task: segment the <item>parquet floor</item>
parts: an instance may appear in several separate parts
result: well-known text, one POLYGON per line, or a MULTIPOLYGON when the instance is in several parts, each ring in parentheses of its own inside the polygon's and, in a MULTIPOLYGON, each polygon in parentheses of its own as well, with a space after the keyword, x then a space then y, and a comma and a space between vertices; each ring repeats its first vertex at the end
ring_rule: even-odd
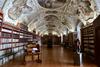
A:
POLYGON ((42 62, 43 63, 38 63, 34 61, 35 62, 26 62, 26 64, 23 64, 23 62, 22 57, 24 56, 15 57, 17 58, 15 59, 10 61, 2 66, 3 67, 98 67, 94 64, 89 62, 83 62, 85 63, 79 66, 80 65, 74 65, 73 54, 72 50, 68 49, 69 48, 64 48, 60 46, 55 46, 52 48, 42 47, 41 51, 42 50, 41 56, 42 62))

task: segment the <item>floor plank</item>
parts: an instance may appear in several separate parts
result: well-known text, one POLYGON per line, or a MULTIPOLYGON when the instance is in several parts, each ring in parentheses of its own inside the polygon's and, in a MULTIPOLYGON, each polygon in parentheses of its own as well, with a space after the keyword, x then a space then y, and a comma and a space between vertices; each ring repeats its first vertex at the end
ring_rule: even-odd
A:
POLYGON ((23 64, 23 59, 22 61, 23 55, 19 56, 21 57, 16 57, 16 59, 14 60, 12 60, 2 66, 5 67, 97 67, 95 64, 86 62, 86 63, 83 64, 79 66, 80 65, 74 65, 73 55, 74 57, 74 55, 72 50, 67 48, 64 48, 60 46, 55 46, 52 48, 48 48, 45 46, 46 47, 42 47, 41 51, 42 50, 41 54, 42 53, 41 55, 42 63, 32 62, 26 62, 26 64, 23 64))

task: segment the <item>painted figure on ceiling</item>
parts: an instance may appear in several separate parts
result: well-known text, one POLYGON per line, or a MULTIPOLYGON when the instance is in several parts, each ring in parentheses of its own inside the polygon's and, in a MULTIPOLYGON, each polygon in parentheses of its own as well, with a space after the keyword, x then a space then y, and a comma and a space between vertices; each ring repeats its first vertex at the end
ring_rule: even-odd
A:
POLYGON ((83 14, 88 16, 88 14, 89 16, 91 12, 93 12, 92 8, 89 6, 91 6, 91 2, 87 0, 86 1, 82 1, 79 6, 81 11, 82 11, 83 14))
POLYGON ((27 0, 20 0, 22 1, 18 0, 16 0, 13 2, 13 6, 8 10, 8 15, 11 19, 15 20, 19 18, 23 12, 23 14, 30 13, 32 11, 32 7, 28 6, 27 4, 27 0))

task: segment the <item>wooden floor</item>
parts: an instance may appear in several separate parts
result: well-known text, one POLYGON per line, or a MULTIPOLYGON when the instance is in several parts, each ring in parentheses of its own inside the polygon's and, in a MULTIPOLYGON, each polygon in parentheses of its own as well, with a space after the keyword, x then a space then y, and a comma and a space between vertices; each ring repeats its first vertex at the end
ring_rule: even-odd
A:
POLYGON ((42 49, 41 60, 42 58, 42 63, 32 62, 26 62, 26 64, 24 64, 22 59, 23 55, 18 57, 16 57, 16 59, 10 61, 2 66, 3 67, 98 67, 94 64, 89 62, 83 62, 85 63, 79 66, 80 65, 74 65, 73 54, 72 50, 68 49, 69 48, 64 48, 60 46, 55 46, 52 48, 42 47, 41 51, 42 49))

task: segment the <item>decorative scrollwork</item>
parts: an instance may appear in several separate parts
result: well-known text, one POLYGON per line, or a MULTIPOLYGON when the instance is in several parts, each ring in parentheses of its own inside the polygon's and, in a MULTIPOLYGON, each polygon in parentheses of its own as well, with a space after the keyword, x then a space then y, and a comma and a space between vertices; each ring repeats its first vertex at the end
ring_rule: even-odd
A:
POLYGON ((20 0, 22 1, 18 0, 16 0, 13 2, 13 6, 8 10, 8 15, 11 19, 15 20, 19 18, 22 13, 25 14, 30 13, 32 11, 32 7, 31 7, 26 4, 27 2, 27 0, 20 0))
POLYGON ((38 0, 38 2, 40 5, 41 6, 45 8, 57 8, 63 6, 65 4, 66 0, 38 0))
POLYGON ((8 15, 11 19, 15 20, 21 15, 22 11, 22 9, 18 7, 14 7, 14 6, 8 10, 8 15))

